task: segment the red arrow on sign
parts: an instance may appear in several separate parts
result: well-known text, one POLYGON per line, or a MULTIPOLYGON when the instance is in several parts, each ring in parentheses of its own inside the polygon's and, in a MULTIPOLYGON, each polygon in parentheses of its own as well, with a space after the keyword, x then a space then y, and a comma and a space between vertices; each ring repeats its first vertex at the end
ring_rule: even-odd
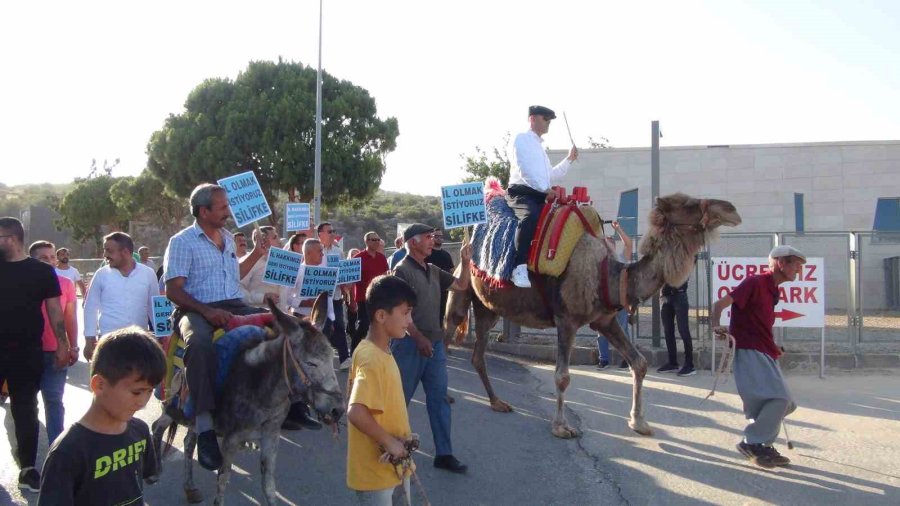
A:
POLYGON ((786 309, 783 310, 775 313, 775 317, 783 320, 781 321, 786 321, 805 316, 805 315, 798 313, 786 309))

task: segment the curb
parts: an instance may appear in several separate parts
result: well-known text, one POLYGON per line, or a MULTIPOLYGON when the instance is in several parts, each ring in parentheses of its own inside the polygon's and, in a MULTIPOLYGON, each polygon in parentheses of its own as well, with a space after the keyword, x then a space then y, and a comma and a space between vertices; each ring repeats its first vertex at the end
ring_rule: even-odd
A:
MULTIPOLYGON (((845 370, 870 369, 900 369, 900 354, 860 354, 844 353, 842 354, 826 354, 825 359, 826 369, 845 370)), ((490 341, 487 346, 488 351, 521 357, 539 361, 555 363, 557 356, 557 345, 509 343, 490 341)), ((821 356, 817 353, 787 352, 780 357, 781 368, 788 371, 818 371, 821 356)), ((596 348, 580 347, 572 347, 569 365, 595 365, 598 361, 598 352, 596 348)), ((668 359, 666 349, 638 349, 648 361, 651 368, 664 365, 668 359)), ((696 353, 694 363, 698 369, 710 369, 710 352, 696 353)), ((615 349, 611 349, 610 364, 618 364, 622 359, 615 349)), ((474 346, 474 342, 466 342, 461 345, 471 350, 474 346)), ((721 359, 721 353, 716 353, 716 360, 721 359)), ((679 352, 679 358, 683 361, 683 353, 679 352)))

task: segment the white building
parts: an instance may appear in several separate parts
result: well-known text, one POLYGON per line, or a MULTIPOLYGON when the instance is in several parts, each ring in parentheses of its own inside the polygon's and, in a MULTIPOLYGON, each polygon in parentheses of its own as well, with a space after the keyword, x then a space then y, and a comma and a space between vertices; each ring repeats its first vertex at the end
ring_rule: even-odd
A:
MULTIPOLYGON (((900 141, 864 141, 782 144, 664 147, 660 148, 660 195, 683 192, 695 197, 718 198, 733 202, 743 219, 743 223, 736 232, 857 231, 872 231, 876 224, 876 208, 880 230, 900 230, 900 141)), ((644 222, 651 206, 650 192, 651 186, 650 147, 638 148, 583 149, 561 184, 570 192, 573 186, 586 186, 595 206, 605 218, 636 216, 640 219, 622 221, 631 234, 644 232, 644 222)), ((554 163, 566 156, 566 150, 550 151, 550 160, 554 163)))

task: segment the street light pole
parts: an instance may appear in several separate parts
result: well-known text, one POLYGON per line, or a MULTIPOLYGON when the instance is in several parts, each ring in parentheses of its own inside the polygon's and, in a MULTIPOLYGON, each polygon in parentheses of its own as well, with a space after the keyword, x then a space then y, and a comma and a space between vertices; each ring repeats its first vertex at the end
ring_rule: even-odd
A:
MULTIPOLYGON (((656 200, 659 196, 660 163, 659 144, 660 132, 659 121, 652 121, 651 126, 651 206, 655 205, 656 200)), ((660 346, 661 320, 660 319, 660 302, 659 293, 653 294, 651 305, 651 341, 652 347, 657 348, 660 346)))
POLYGON ((322 20, 323 0, 320 0, 318 59, 318 63, 316 87, 315 148, 314 171, 314 218, 316 227, 320 223, 321 211, 321 152, 322 140, 321 138, 322 118, 322 20))

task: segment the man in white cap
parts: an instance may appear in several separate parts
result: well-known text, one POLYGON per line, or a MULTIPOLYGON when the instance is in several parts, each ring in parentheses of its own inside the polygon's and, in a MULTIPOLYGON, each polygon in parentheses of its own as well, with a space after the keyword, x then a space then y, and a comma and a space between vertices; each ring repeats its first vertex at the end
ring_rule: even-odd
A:
POLYGON ((531 286, 528 274, 527 261, 530 247, 547 194, 554 182, 562 178, 566 174, 571 163, 577 159, 578 152, 574 145, 570 150, 567 157, 553 167, 543 146, 542 136, 549 131, 550 122, 557 117, 553 110, 543 106, 529 106, 529 129, 515 137, 508 147, 508 154, 510 162, 510 174, 507 192, 507 201, 520 221, 515 234, 516 256, 516 266, 512 275, 512 281, 517 287, 527 288, 531 286))
POLYGON ((788 465, 790 460, 780 454, 772 445, 779 434, 784 417, 796 409, 776 360, 781 354, 781 350, 775 343, 772 332, 775 319, 775 307, 779 301, 779 284, 795 280, 807 258, 798 249, 783 244, 774 248, 769 255, 769 272, 748 277, 733 290, 714 304, 711 322, 717 335, 723 337, 727 331, 735 338, 734 374, 736 386, 743 403, 745 417, 751 421, 744 430, 744 438, 737 446, 738 451, 758 466, 768 468, 788 465), (719 325, 722 310, 731 306, 730 326, 727 330, 719 325))

